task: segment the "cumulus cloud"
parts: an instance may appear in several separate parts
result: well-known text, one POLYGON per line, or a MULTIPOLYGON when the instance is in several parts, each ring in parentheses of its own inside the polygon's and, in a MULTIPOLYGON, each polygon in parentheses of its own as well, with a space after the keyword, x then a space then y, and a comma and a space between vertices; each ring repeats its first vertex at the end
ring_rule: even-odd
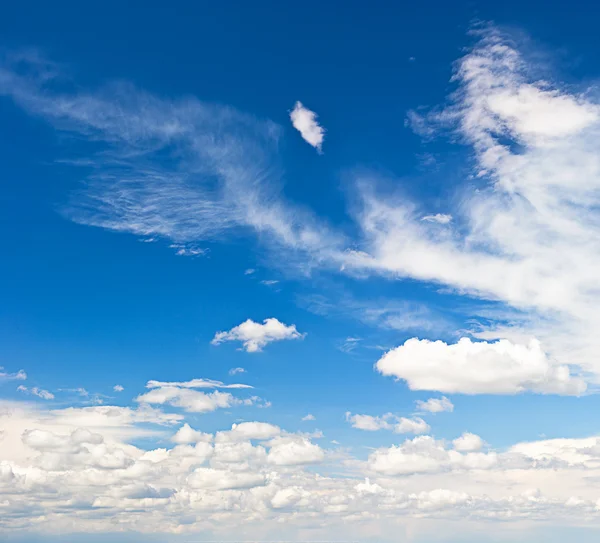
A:
POLYGON ((114 406, 101 406, 53 410, 38 404, 0 401, 0 411, 3 439, 0 449, 0 494, 3 511, 0 524, 6 534, 32 526, 50 533, 68 531, 75 521, 79 529, 100 532, 119 528, 148 533, 181 533, 182 527, 191 535, 217 529, 220 537, 232 537, 241 526, 256 539, 265 526, 280 531, 283 522, 293 530, 314 528, 318 518, 329 535, 364 530, 368 540, 373 529, 388 530, 390 539, 401 522, 424 522, 424 526, 440 518, 485 522, 501 520, 515 530, 523 527, 517 523, 535 519, 577 524, 598 516, 596 489, 590 483, 600 470, 600 446, 598 438, 562 439, 518 443, 502 452, 478 450, 478 437, 465 433, 450 445, 427 435, 406 440, 400 445, 375 449, 365 462, 346 455, 333 471, 331 463, 340 453, 323 450, 305 435, 289 433, 267 422, 243 422, 214 435, 199 432, 173 415, 147 408, 136 410, 114 406), (158 434, 147 433, 149 424, 160 430, 158 434), (175 424, 179 428, 173 437, 171 427, 175 424), (147 446, 131 445, 133 439, 147 446), (98 516, 99 507, 108 514, 98 516), (169 433, 160 433, 165 424, 169 433))
POLYGON ((113 389, 116 392, 122 392, 124 389, 125 388, 121 385, 118 384, 114 386, 113 389))
POLYGON ((454 406, 450 400, 444 396, 440 398, 431 398, 425 401, 417 400, 415 403, 418 410, 431 413, 447 412, 451 412, 454 410, 454 406))
POLYGON ((290 114, 290 118, 294 127, 299 131, 303 139, 312 146, 317 149, 318 153, 322 151, 322 144, 324 139, 325 131, 318 123, 316 113, 306 108, 301 102, 297 101, 293 109, 290 114))
POLYGON ((476 452, 482 449, 484 443, 482 439, 478 436, 468 432, 464 432, 460 437, 453 440, 453 445, 455 450, 461 452, 476 452))
POLYGON ((285 325, 275 318, 267 318, 260 324, 249 319, 228 331, 224 331, 216 333, 211 343, 215 346, 227 341, 241 341, 246 352, 259 352, 269 343, 276 341, 295 339, 303 339, 305 335, 298 332, 295 325, 285 325))
POLYGON ((429 425, 422 419, 417 417, 413 418, 397 417, 391 413, 387 413, 381 416, 375 416, 356 414, 352 415, 349 411, 346 414, 346 420, 351 423, 352 427, 367 431, 375 431, 383 429, 388 430, 392 430, 396 433, 407 433, 420 434, 428 432, 430 429, 429 425))
POLYGON ((491 469, 498 464, 498 456, 495 452, 485 453, 470 452, 465 454, 445 447, 443 442, 437 441, 430 436, 421 436, 408 440, 401 445, 378 449, 369 456, 369 467, 375 472, 392 476, 446 471, 454 469, 481 470, 491 469))
POLYGON ((174 443, 181 444, 186 444, 202 442, 210 442, 213 437, 211 434, 208 434, 195 430, 189 426, 186 422, 176 433, 171 439, 174 443))
POLYGON ((514 394, 526 391, 579 395, 585 391, 586 385, 583 380, 571 375, 568 365, 554 365, 536 340, 531 340, 528 345, 519 345, 506 340, 492 342, 480 341, 474 342, 464 337, 456 344, 412 338, 400 346, 388 352, 376 362, 375 368, 382 374, 405 380, 411 390, 427 390, 451 393, 480 394, 514 394))
POLYGON ((315 416, 309 413, 300 420, 305 421, 312 421, 316 420, 315 416))
POLYGON ((271 447, 267 457, 267 462, 280 466, 288 466, 318 463, 324 460, 325 455, 323 450, 317 445, 310 442, 310 440, 304 437, 290 436, 284 436, 273 439, 270 443, 271 447))

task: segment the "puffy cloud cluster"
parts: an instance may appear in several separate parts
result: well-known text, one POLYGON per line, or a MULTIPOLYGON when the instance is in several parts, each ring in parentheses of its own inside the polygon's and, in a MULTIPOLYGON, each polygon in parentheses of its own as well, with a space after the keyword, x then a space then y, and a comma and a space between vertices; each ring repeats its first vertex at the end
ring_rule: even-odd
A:
POLYGON ((503 452, 485 448, 482 438, 467 432, 449 444, 425 435, 373 451, 365 462, 338 451, 326 451, 304 434, 290 433, 269 422, 245 421, 213 434, 199 430, 180 416, 141 405, 138 409, 110 406, 99 406, 51 410, 23 402, 3 402, 0 406, 0 426, 3 438, 0 450, 0 528, 6 532, 25 528, 56 532, 72 532, 74 523, 83 531, 134 530, 141 532, 212 532, 224 538, 243 525, 247 532, 265 538, 264 528, 280 529, 283 521, 291 530, 314 529, 316 521, 328 535, 345 528, 367 536, 375 526, 392 531, 398 522, 431 519, 507 520, 565 518, 565 522, 598 517, 597 496, 588 478, 600 476, 600 442, 597 438, 552 440, 517 444, 503 452), (145 448, 132 443, 144 436, 145 448))
POLYGON ((246 352, 259 352, 269 343, 276 341, 298 339, 303 339, 304 335, 298 332, 295 325, 286 325, 275 318, 267 318, 260 324, 249 319, 228 331, 217 332, 212 341, 212 345, 218 345, 227 341, 241 341, 246 352))

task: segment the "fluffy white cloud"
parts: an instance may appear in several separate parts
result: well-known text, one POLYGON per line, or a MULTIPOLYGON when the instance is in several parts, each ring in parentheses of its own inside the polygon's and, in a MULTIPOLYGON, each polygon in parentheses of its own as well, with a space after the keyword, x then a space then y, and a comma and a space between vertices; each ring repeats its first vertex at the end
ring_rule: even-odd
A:
POLYGON ((466 454, 446 448, 443 442, 440 442, 429 436, 421 436, 405 441, 402 445, 379 449, 371 454, 368 461, 369 467, 375 472, 392 476, 404 475, 418 473, 441 472, 456 469, 490 469, 498 465, 498 456, 495 452, 485 453, 470 452, 466 454))
POLYGON ((301 102, 297 101, 293 109, 290 114, 290 118, 294 127, 298 130, 305 141, 321 152, 322 148, 322 144, 324 139, 325 131, 317 122, 317 114, 303 106, 301 102))
POLYGON ((265 440, 270 439, 280 435, 282 430, 277 426, 268 423, 260 422, 244 422, 237 424, 233 424, 231 430, 224 432, 219 432, 216 437, 217 441, 225 442, 230 441, 265 440))
POLYGON ((208 434, 195 430, 189 426, 186 422, 176 433, 171 439, 174 442, 178 444, 186 444, 202 442, 208 442, 212 441, 212 435, 208 434))
MULTIPOLYGON (((181 438, 164 448, 168 434, 154 434, 159 442, 145 450, 127 442, 143 434, 148 423, 173 424, 176 420, 157 410, 144 413, 114 406, 49 410, 37 404, 1 402, 0 423, 4 437, 0 451, 0 525, 6 533, 32 526, 50 533, 70 531, 75 521, 79 529, 100 532, 116 528, 145 532, 198 533, 217 528, 221 537, 229 536, 241 525, 258 539, 259 527, 281 528, 281 523, 289 524, 292 530, 314 527, 318 518, 330 535, 344 528, 356 532, 353 537, 368 540, 373 530, 389 529, 389 539, 402 522, 432 522, 440 517, 483 522, 501 519, 518 530, 522 521, 546 519, 575 524, 598 518, 596 489, 588 481, 600 473, 600 446, 598 438, 550 440, 516 444, 504 452, 476 452, 473 437, 465 434, 454 441, 453 448, 427 435, 373 451, 365 463, 345 455, 332 474, 326 453, 304 435, 290 434, 268 423, 244 422, 214 436, 199 434, 186 423, 176 432, 181 438), (471 444, 467 450, 461 446, 467 436, 471 444), (218 437, 237 433, 235 439, 218 437), (258 437, 260 445, 249 442, 258 437), (17 515, 25 509, 28 516, 17 515), (100 507, 107 515, 98 515, 100 507)), ((332 462, 340 454, 330 452, 332 462)))
POLYGON ((351 423, 354 428, 369 431, 375 431, 383 429, 392 430, 396 433, 409 433, 420 434, 428 432, 430 429, 429 425, 422 419, 417 417, 411 419, 403 417, 397 417, 391 413, 387 413, 382 416, 374 416, 357 414, 353 415, 348 411, 346 414, 346 420, 351 423))
POLYGON ((116 392, 122 392, 124 389, 125 388, 121 385, 118 384, 114 386, 113 389, 116 392))
POLYGON ((187 479, 188 484, 193 488, 207 490, 221 490, 244 489, 265 485, 266 480, 264 474, 237 472, 226 470, 217 470, 210 468, 197 468, 187 479))
POLYGON ((416 418, 408 419, 410 418, 400 417, 394 426, 394 432, 399 433, 403 433, 422 434, 427 432, 430 430, 430 426, 421 418, 416 418))
POLYGON ((235 375, 239 373, 246 373, 246 371, 244 368, 240 367, 235 367, 237 368, 231 368, 228 373, 230 374, 228 375, 235 375))
POLYGON ((316 420, 315 416, 309 413, 300 420, 305 421, 312 421, 316 420))
POLYGON ((271 447, 267 457, 269 463, 279 466, 288 466, 318 463, 324 460, 325 455, 323 450, 317 445, 310 442, 306 437, 286 436, 282 436, 274 439, 270 442, 271 447))
POLYGON ((246 352, 258 352, 269 343, 276 341, 295 339, 303 339, 305 335, 298 332, 295 325, 285 325, 275 318, 267 318, 260 324, 249 319, 228 331, 217 332, 211 343, 214 345, 218 345, 226 341, 241 341, 246 352))
POLYGON ((456 344, 412 338, 399 347, 388 352, 376 362, 376 369, 382 374, 405 380, 411 390, 427 390, 451 393, 481 394, 514 394, 528 390, 541 393, 580 394, 587 388, 584 381, 571 375, 567 365, 554 365, 536 340, 531 340, 528 345, 519 345, 506 340, 491 342, 482 341, 474 342, 464 337, 456 344))
POLYGON ((415 403, 418 410, 431 413, 450 412, 454 411, 454 406, 450 400, 444 396, 440 398, 431 398, 425 401, 417 400, 415 403))
POLYGON ((482 449, 484 443, 482 439, 478 436, 469 432, 465 432, 458 438, 457 438, 452 442, 455 450, 461 452, 476 452, 482 449))

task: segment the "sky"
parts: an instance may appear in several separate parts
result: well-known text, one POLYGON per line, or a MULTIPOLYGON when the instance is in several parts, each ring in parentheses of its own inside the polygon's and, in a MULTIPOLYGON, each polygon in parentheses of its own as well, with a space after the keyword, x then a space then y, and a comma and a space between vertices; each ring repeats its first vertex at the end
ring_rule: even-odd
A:
POLYGON ((594 415, 600 408, 600 281, 600 107, 597 15, 586 3, 508 1, 501 3, 282 2, 86 3, 26 1, 3 6, 0 38, 0 533, 8 543, 269 542, 472 543, 597 541, 600 528, 600 432, 594 415))

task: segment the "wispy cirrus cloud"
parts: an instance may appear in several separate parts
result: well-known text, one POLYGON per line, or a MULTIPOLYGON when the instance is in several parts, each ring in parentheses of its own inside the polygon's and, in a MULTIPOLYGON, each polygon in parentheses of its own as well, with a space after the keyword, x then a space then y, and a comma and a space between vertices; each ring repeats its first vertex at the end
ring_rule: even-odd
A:
POLYGON ((72 92, 61 69, 37 53, 4 55, 0 60, 0 95, 9 96, 25 110, 48 121, 58 129, 81 137, 90 143, 89 155, 73 157, 71 163, 88 170, 83 188, 75 193, 63 212, 76 222, 134 234, 148 239, 165 238, 172 242, 179 255, 200 255, 203 251, 197 243, 245 231, 258 233, 266 241, 290 250, 313 251, 339 244, 338 236, 307 210, 286 201, 281 195, 282 175, 276 152, 281 130, 275 123, 244 114, 230 107, 206 103, 193 98, 175 100, 161 99, 126 83, 114 83, 92 92, 72 92))

